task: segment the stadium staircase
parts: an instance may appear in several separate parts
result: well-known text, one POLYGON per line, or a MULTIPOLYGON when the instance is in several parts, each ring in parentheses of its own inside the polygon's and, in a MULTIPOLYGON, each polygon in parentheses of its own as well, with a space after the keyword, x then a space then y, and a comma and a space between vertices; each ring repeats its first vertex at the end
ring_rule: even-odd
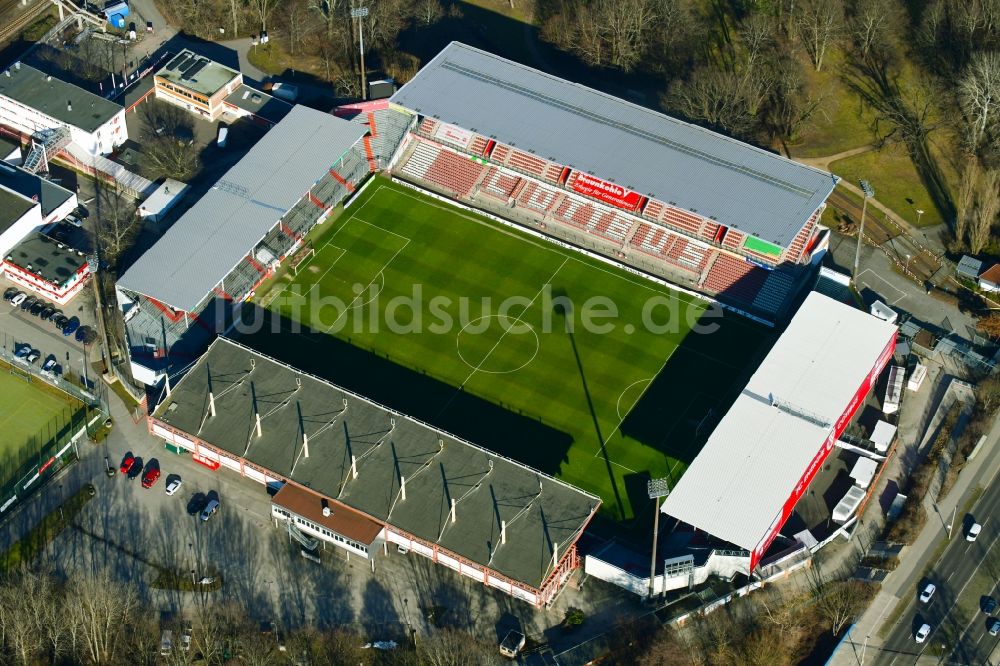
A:
POLYGON ((310 551, 314 551, 319 545, 319 540, 315 538, 306 535, 296 526, 292 520, 286 520, 287 528, 289 535, 302 545, 305 548, 310 551))
POLYGON ((53 157, 70 143, 72 139, 69 128, 60 127, 41 130, 32 136, 31 149, 24 161, 23 168, 32 173, 36 173, 40 171, 47 171, 48 160, 53 157))

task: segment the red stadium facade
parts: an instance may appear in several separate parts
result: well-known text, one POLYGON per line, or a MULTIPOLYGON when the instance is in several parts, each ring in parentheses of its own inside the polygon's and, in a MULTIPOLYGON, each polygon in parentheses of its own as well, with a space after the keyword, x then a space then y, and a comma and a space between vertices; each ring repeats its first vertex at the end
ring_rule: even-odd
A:
POLYGON ((838 419, 823 446, 813 459, 784 505, 774 525, 767 535, 751 553, 750 571, 754 570, 762 557, 790 516, 796 505, 806 491, 834 447, 836 442, 856 413, 858 409, 874 386, 877 379, 894 353, 896 339, 893 335, 872 369, 838 419))

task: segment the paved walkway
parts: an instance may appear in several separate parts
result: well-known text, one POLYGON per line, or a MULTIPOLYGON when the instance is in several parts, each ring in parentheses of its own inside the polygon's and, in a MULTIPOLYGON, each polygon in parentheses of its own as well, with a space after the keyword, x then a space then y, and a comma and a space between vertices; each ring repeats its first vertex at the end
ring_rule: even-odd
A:
POLYGON ((795 161, 829 171, 829 167, 833 162, 851 157, 868 152, 875 149, 875 145, 870 144, 861 146, 830 155, 818 157, 791 157, 795 161))

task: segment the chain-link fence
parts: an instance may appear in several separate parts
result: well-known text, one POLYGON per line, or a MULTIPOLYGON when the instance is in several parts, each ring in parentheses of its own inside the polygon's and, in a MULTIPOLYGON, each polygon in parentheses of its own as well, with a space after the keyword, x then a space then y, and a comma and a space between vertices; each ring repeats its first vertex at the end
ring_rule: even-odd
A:
POLYGON ((14 357, 5 349, 0 349, 0 371, 16 375, 26 382, 43 384, 38 390, 62 392, 73 399, 23 442, 10 442, 0 461, 0 520, 18 504, 42 485, 44 481, 78 457, 77 443, 82 437, 92 435, 105 421, 109 412, 103 383, 92 388, 73 383, 72 378, 60 377, 44 371, 39 367, 14 357))

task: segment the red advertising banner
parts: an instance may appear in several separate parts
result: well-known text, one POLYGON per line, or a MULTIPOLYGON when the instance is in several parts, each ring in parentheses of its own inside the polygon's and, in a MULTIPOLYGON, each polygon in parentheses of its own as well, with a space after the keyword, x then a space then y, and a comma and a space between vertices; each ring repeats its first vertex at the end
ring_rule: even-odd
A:
POLYGON ((627 210, 635 210, 641 201, 642 195, 618 185, 596 178, 587 174, 578 172, 571 188, 579 193, 599 200, 605 203, 627 210))
POLYGON ((836 442, 859 407, 893 354, 895 347, 895 334, 887 344, 876 363, 836 423, 822 447, 817 453, 794 489, 791 496, 787 499, 778 518, 769 531, 767 536, 751 553, 750 571, 752 572, 791 514, 794 508, 834 447, 836 442))

